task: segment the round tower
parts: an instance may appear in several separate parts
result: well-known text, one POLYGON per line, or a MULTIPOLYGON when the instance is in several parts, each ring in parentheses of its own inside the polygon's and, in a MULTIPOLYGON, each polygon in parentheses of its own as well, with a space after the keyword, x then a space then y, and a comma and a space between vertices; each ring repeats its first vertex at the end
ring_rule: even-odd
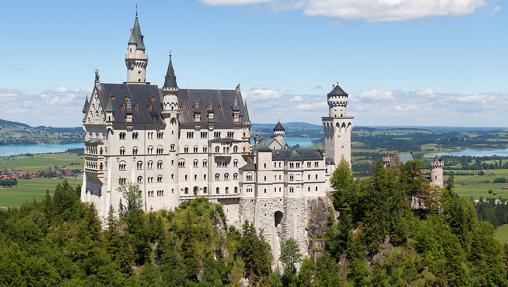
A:
POLYGON ((347 94, 338 84, 334 85, 333 89, 327 96, 327 100, 329 108, 329 116, 334 118, 345 117, 346 117, 346 110, 348 102, 348 94, 347 94))
POLYGON ((436 187, 443 188, 444 186, 444 175, 443 177, 444 162, 442 158, 437 156, 432 159, 430 166, 432 168, 430 169, 431 185, 436 187))
POLYGON ((146 69, 148 62, 148 56, 145 52, 145 47, 138 18, 138 14, 136 10, 136 15, 134 25, 132 29, 128 44, 128 48, 127 52, 125 56, 125 61, 127 69, 127 79, 126 83, 132 84, 135 83, 146 83, 146 69))
POLYGON ((273 129, 273 138, 276 140, 283 146, 285 145, 285 130, 279 120, 278 122, 274 128, 273 129))

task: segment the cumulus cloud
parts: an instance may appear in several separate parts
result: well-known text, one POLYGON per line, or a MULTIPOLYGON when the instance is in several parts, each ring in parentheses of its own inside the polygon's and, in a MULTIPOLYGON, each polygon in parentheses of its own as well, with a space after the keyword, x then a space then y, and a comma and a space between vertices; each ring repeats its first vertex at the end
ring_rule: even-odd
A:
POLYGON ((45 90, 40 92, 30 93, 22 90, 4 89, 0 89, 0 97, 4 105, 10 108, 0 109, 0 118, 26 123, 33 125, 70 126, 81 126, 81 109, 86 97, 91 93, 90 89, 71 89, 64 87, 56 87, 54 88, 45 90))
POLYGON ((254 87, 249 90, 244 92, 243 94, 245 98, 251 102, 262 101, 266 101, 280 98, 281 96, 280 92, 279 92, 275 90, 271 90, 261 86, 256 86, 258 87, 254 87))
POLYGON ((265 4, 277 11, 285 9, 301 9, 304 15, 315 16, 322 16, 346 19, 359 19, 371 21, 400 21, 439 16, 457 16, 466 15, 472 13, 477 9, 485 4, 487 0, 202 0, 203 3, 210 5, 246 5, 265 4))
POLYGON ((359 98, 366 99, 372 101, 383 101, 390 100, 394 99, 393 92, 394 91, 386 90, 388 91, 373 89, 371 90, 365 91, 359 94, 358 95, 359 98))

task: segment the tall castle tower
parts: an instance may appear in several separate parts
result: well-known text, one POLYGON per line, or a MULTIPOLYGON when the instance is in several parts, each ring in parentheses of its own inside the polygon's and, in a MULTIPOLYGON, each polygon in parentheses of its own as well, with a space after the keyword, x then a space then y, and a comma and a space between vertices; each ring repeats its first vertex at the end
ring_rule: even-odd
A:
POLYGON ((278 122, 274 128, 273 129, 273 138, 276 140, 283 146, 285 145, 285 130, 279 120, 278 122))
POLYGON ((127 53, 125 56, 125 61, 127 69, 127 79, 126 83, 132 84, 133 83, 146 83, 146 69, 148 61, 148 56, 145 52, 145 48, 143 40, 143 37, 138 19, 138 14, 136 10, 136 15, 134 25, 131 31, 131 35, 128 44, 128 48, 127 53))
POLYGON ((327 95, 329 110, 329 117, 322 117, 324 131, 325 147, 325 151, 327 162, 332 162, 337 166, 342 160, 346 160, 351 166, 351 136, 354 118, 347 116, 348 95, 338 84, 333 87, 331 92, 327 95))
MULTIPOLYGON (((177 152, 179 147, 179 121, 180 111, 178 103, 178 96, 179 90, 172 62, 172 56, 170 52, 168 66, 165 78, 164 84, 161 90, 163 96, 162 103, 162 108, 161 115, 165 124, 164 139, 169 145, 169 151, 170 161, 174 163, 178 161, 178 156, 177 152)), ((173 198, 169 201, 175 205, 169 208, 177 208, 179 196, 178 185, 178 173, 173 175, 174 171, 169 168, 166 168, 164 177, 170 180, 169 185, 171 191, 171 195, 173 198)))
POLYGON ((443 188, 444 186, 444 178, 443 173, 444 163, 442 158, 437 156, 436 155, 431 162, 430 167, 431 185, 435 187, 443 188))

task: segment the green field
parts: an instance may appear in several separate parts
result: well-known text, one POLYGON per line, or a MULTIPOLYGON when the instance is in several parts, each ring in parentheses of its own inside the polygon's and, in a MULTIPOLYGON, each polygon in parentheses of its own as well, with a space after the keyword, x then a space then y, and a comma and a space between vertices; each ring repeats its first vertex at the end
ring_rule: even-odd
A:
POLYGON ((508 224, 504 224, 506 225, 499 226, 496 230, 495 234, 496 238, 502 242, 503 243, 508 244, 508 224))
POLYGON ((83 165, 83 157, 78 155, 74 153, 54 153, 50 154, 39 154, 27 156, 4 157, 0 157, 0 168, 11 168, 26 171, 44 170, 49 168, 53 168, 55 165, 61 168, 82 169, 83 165))
MULTIPOLYGON (((46 189, 53 193, 54 189, 58 182, 62 182, 64 179, 39 178, 37 179, 32 179, 28 180, 24 179, 18 181, 18 185, 12 188, 0 188, 0 208, 12 207, 16 207, 21 205, 26 202, 31 201, 34 199, 38 200, 45 196, 46 189)), ((74 186, 82 183, 82 178, 67 178, 68 181, 74 186)))
MULTIPOLYGON (((473 197, 474 199, 483 198, 496 198, 500 196, 503 198, 508 199, 508 183, 493 183, 494 179, 498 177, 508 177, 508 169, 496 169, 494 170, 485 170, 486 174, 482 176, 474 175, 454 175, 455 187, 454 191, 460 195, 466 197, 473 197), (489 189, 498 194, 488 194, 489 189)), ((473 174, 477 174, 479 171, 468 171, 463 170, 455 172, 464 172, 473 174)))

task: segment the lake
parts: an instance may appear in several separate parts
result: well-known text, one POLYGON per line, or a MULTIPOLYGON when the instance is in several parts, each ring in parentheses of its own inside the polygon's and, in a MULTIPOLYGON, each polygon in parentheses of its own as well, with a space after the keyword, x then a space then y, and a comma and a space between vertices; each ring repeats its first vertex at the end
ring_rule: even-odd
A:
POLYGON ((490 156, 494 156, 494 155, 502 157, 508 157, 508 148, 502 149, 477 149, 467 148, 459 151, 431 153, 425 154, 425 157, 444 156, 458 156, 456 157, 464 156, 481 157, 490 156))
MULTIPOLYGON (((74 143, 70 144, 47 144, 25 145, 0 145, 0 157, 5 156, 9 156, 29 153, 29 154, 52 153, 63 152, 69 149, 83 148, 83 143, 74 143)), ((302 147, 310 146, 314 143, 311 142, 319 138, 308 138, 290 137, 286 137, 286 141, 290 147, 298 144, 302 147)))
POLYGON ((13 155, 26 154, 28 153, 33 154, 48 153, 52 153, 63 152, 69 149, 83 148, 83 143, 73 143, 69 144, 46 144, 24 145, 0 145, 0 156, 9 156, 13 155))

